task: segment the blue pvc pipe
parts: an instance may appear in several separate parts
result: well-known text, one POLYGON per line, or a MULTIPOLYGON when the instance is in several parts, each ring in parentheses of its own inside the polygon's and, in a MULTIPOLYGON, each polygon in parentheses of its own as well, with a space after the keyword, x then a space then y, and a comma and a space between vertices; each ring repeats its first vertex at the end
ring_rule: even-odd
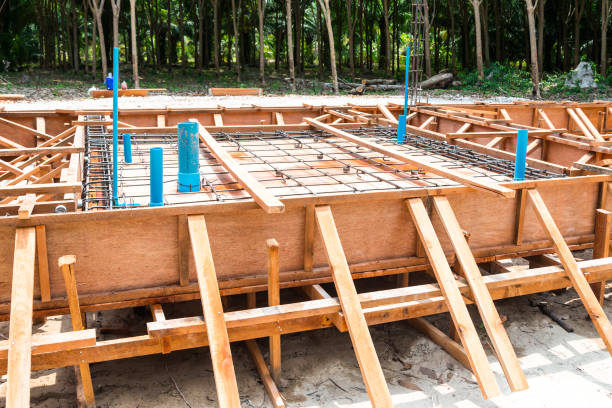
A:
POLYGON ((405 81, 404 108, 404 114, 399 116, 398 121, 397 144, 402 144, 404 139, 406 136, 406 128, 407 120, 406 122, 407 112, 408 95, 409 79, 409 67, 410 49, 409 45, 406 50, 406 58, 405 81))
POLYGON ((123 134, 123 143, 124 157, 124 161, 127 163, 132 163, 132 158, 131 139, 131 135, 129 134, 123 134))
POLYGON ((200 191, 201 187, 201 180, 199 170, 199 149, 198 124, 192 122, 178 123, 178 159, 179 163, 178 178, 178 192, 193 192, 200 191))
POLYGON ((150 207, 162 206, 164 205, 163 200, 163 148, 159 147, 154 147, 150 149, 150 207))
POLYGON ((514 181, 523 181, 525 177, 526 160, 528 139, 528 130, 522 129, 518 131, 516 147, 515 170, 514 177, 514 181))
POLYGON ((118 184, 117 180, 118 172, 118 99, 118 91, 119 69, 119 50, 116 46, 113 50, 113 184, 112 188, 113 192, 113 205, 118 205, 118 184))

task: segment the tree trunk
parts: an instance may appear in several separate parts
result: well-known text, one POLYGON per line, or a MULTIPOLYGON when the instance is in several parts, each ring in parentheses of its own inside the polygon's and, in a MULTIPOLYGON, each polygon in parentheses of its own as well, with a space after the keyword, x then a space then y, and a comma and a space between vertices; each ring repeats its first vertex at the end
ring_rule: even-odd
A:
POLYGON ((423 15, 424 23, 424 29, 423 27, 424 35, 424 40, 423 44, 425 65, 425 74, 428 79, 432 75, 431 68, 431 61, 430 38, 430 21, 428 1, 427 0, 423 2, 423 7, 424 17, 423 15))
MULTIPOLYGON (((97 0, 89 0, 93 11, 95 15, 97 29, 99 38, 101 58, 102 64, 103 82, 106 77, 108 72, 104 34, 101 17, 103 10, 105 0, 99 0, 99 3, 96 4, 97 0)), ((95 73, 95 67, 94 69, 94 75, 95 73)))
POLYGON ((331 19, 331 12, 329 2, 329 0, 318 0, 323 10, 324 15, 329 38, 330 56, 330 62, 331 68, 334 93, 338 95, 338 81, 336 67, 336 61, 334 39, 333 35, 333 31, 331 19))
POLYGON ((132 58, 133 78, 133 84, 134 88, 139 88, 138 65, 138 53, 136 31, 136 11, 135 7, 136 3, 136 0, 130 0, 131 27, 132 58))
POLYGON ((384 29, 385 41, 385 77, 389 77, 390 59, 390 38, 389 21, 388 0, 382 0, 383 6, 384 29))
POLYGON ((87 27, 88 21, 88 10, 89 8, 86 2, 87 1, 83 1, 83 17, 84 15, 83 21, 84 47, 85 53, 84 51, 85 59, 84 70, 87 75, 89 63, 89 40, 87 27))
POLYGON ((585 0, 574 0, 575 7, 574 12, 575 19, 574 20, 574 41, 575 43, 573 53, 573 57, 574 67, 576 67, 580 61, 580 23, 585 7, 585 0))
POLYGON ((205 0, 198 0, 197 5, 198 3, 198 37, 199 51, 197 61, 197 67, 200 72, 203 68, 203 63, 204 45, 203 41, 204 27, 204 10, 205 0))
MULTIPOLYGON (((232 0, 232 20, 234 35, 234 45, 236 61, 235 70, 236 68, 237 81, 239 82, 241 81, 240 74, 240 60, 239 43, 238 45, 239 40, 239 36, 237 18, 236 13, 235 0, 232 0)), ((241 1, 239 0, 238 8, 241 6, 241 1)))
POLYGON ((488 66, 490 63, 490 46, 488 26, 488 11, 489 9, 488 4, 488 0, 484 0, 481 7, 482 11, 482 26, 484 45, 483 43, 484 59, 484 63, 488 66))
POLYGON ((610 15, 612 12, 612 6, 608 0, 601 0, 601 39, 601 56, 600 73, 602 76, 606 76, 607 70, 607 28, 609 21, 610 15))
POLYGON ((73 66, 76 73, 78 73, 80 64, 79 57, 79 50, 80 48, 78 30, 77 7, 76 0, 72 0, 72 26, 73 48, 73 66))
POLYGON ((291 85, 291 89, 294 93, 295 89, 295 83, 294 60, 293 51, 292 28, 292 20, 291 13, 292 15, 291 6, 291 0, 286 0, 286 19, 287 41, 287 53, 289 69, 289 73, 291 85))
POLYGON ((112 9, 113 19, 113 47, 118 48, 119 46, 119 27, 118 29, 119 22, 120 10, 121 0, 110 0, 112 9))
POLYGON ((264 31, 265 9, 265 0, 257 0, 258 11, 259 23, 259 55, 260 77, 260 81, 263 87, 265 84, 265 65, 264 42, 264 31))
POLYGON ((538 55, 536 39, 535 14, 535 7, 532 0, 525 0, 526 4, 528 21, 530 45, 531 57, 530 55, 531 63, 532 91, 532 94, 535 96, 540 97, 539 81, 538 64, 538 55))
POLYGON ((478 76, 480 80, 484 79, 483 63, 482 40, 480 13, 479 11, 481 2, 483 0, 470 0, 472 4, 474 11, 475 26, 476 42, 476 57, 478 76))
POLYGON ((451 47, 452 52, 451 63, 451 71, 455 76, 456 72, 456 61, 455 26, 454 14, 455 6, 454 0, 448 0, 448 7, 450 18, 451 23, 450 34, 450 40, 452 44, 451 47))
POLYGON ((503 34, 503 25, 501 17, 501 7, 500 3, 504 0, 494 0, 494 7, 495 29, 495 33, 496 61, 501 63, 503 59, 503 46, 502 42, 503 34))
POLYGON ((355 77, 354 51, 354 30, 355 26, 354 22, 352 6, 353 0, 346 0, 347 17, 348 27, 349 52, 349 66, 351 79, 355 77))
POLYGON ((214 60, 216 76, 218 77, 220 73, 220 69, 219 46, 219 19, 218 12, 219 0, 211 0, 213 8, 213 32, 214 60))
POLYGON ((543 74, 544 68, 544 35, 545 15, 544 11, 546 0, 538 0, 537 4, 538 10, 538 24, 537 28, 538 32, 538 38, 537 43, 538 51, 537 49, 538 57, 538 68, 539 78, 541 79, 543 74))
POLYGON ((185 73, 187 62, 186 48, 185 44, 184 15, 184 8, 183 1, 181 0, 179 2, 179 35, 181 43, 181 70, 183 74, 185 73))

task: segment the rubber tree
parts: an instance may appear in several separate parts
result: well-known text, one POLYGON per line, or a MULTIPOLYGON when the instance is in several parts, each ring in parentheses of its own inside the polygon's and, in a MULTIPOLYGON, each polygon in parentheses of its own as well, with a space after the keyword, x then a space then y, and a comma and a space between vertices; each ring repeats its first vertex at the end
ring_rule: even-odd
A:
POLYGON ((295 81, 294 58, 293 50, 292 25, 292 19, 291 15, 292 13, 292 9, 291 0, 286 0, 286 19, 287 41, 287 50, 288 58, 289 72, 291 84, 291 90, 295 92, 295 81))
POLYGON ((330 7, 329 0, 318 0, 321 7, 324 15, 329 38, 330 56, 330 64, 332 73, 333 89, 335 94, 339 94, 338 87, 338 82, 336 66, 336 60, 334 40, 332 24, 331 19, 331 11, 330 7))
POLYGON ((258 25, 259 37, 259 54, 260 76, 260 81, 262 85, 265 85, 265 61, 264 38, 264 24, 265 18, 266 0, 257 0, 258 14, 258 19, 259 27, 258 25))
POLYGON ((130 0, 130 6, 131 28, 131 43, 133 78, 134 88, 139 88, 138 63, 138 51, 137 47, 136 24, 136 10, 135 8, 136 4, 136 0, 130 0))
MULTIPOLYGON (((108 72, 107 63, 105 42, 101 16, 103 11, 105 0, 89 0, 93 13, 95 17, 99 40, 103 75, 102 74, 103 81, 106 77, 108 72)), ((95 44, 94 46, 94 56, 95 54, 95 44)), ((93 72, 95 73, 95 67, 93 72)))
POLYGON ((540 97, 538 61, 538 53, 536 41, 535 13, 535 9, 538 0, 534 5, 533 0, 525 0, 527 12, 529 33, 530 51, 531 66, 532 88, 532 92, 534 96, 540 97))
POLYGON ((480 11, 480 7, 482 0, 470 0, 473 7, 474 13, 475 26, 476 48, 476 57, 478 76, 480 80, 484 80, 483 61, 482 38, 481 26, 480 11))

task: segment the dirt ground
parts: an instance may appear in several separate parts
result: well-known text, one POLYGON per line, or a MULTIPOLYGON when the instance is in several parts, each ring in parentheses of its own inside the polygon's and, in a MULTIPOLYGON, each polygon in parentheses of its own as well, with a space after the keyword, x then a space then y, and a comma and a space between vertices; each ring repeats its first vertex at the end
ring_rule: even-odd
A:
MULTIPOLYGON (((553 407, 612 407, 612 361, 573 289, 556 294, 546 293, 495 302, 500 314, 507 316, 506 327, 530 386, 526 391, 511 394, 475 307, 469 307, 503 394, 489 401, 483 400, 474 376, 441 348, 403 322, 370 327, 374 343, 396 407, 553 407), (575 330, 568 333, 533 306, 533 301, 544 301, 575 330)), ((208 347, 159 355, 95 364, 91 367, 97 406, 122 408, 135 407, 216 407, 216 394, 208 347)), ((290 407, 368 407, 369 401, 348 334, 331 329, 282 336, 283 364, 281 391, 290 407)), ((32 373, 30 406, 39 408, 71 407, 76 405, 74 371, 71 367, 32 373)), ((146 321, 151 321, 149 310, 128 309, 88 314, 88 326, 98 328, 101 339, 144 333, 146 321)), ((272 406, 243 343, 234 343, 232 351, 242 406, 256 408, 272 406)), ((165 96, 150 98, 132 98, 121 107, 240 105, 254 103, 262 105, 296 105, 296 98, 202 98, 165 96)), ((7 103, 6 109, 19 109, 109 106, 109 101, 76 100, 60 102, 46 101, 34 104, 29 102, 7 103)), ((70 330, 69 317, 54 317, 34 327, 34 333, 70 330)), ((168 305, 163 308, 169 317, 201 314, 201 308, 197 302, 181 305, 168 305)), ((298 103, 325 104, 344 103, 348 98, 299 97, 298 103)), ((349 100, 354 103, 377 103, 386 100, 401 102, 401 98, 358 97, 349 100)), ((442 330, 448 329, 448 313, 427 318, 442 330)), ((605 311, 612 318, 612 285, 607 285, 605 311)), ((0 405, 4 404, 6 375, 0 378, 0 405)), ((0 338, 8 338, 8 323, 0 323, 0 338)), ((232 298, 232 308, 239 308, 243 298, 232 298)), ((267 359, 267 340, 260 340, 259 344, 267 359)), ((291 301, 292 291, 283 292, 283 302, 291 301)))

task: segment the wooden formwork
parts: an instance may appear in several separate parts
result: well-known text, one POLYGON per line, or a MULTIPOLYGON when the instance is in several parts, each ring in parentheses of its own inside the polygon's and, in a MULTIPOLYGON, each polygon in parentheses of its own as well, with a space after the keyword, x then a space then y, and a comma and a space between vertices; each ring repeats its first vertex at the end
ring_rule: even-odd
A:
POLYGON ((407 132, 414 139, 397 145, 392 138, 400 106, 333 106, 120 110, 119 133, 131 133, 136 143, 136 164, 121 167, 120 191, 124 206, 88 209, 84 203, 100 200, 88 184, 88 170, 94 160, 87 141, 94 127, 110 132, 109 111, 0 112, 1 195, 5 198, 0 207, 7 215, 0 222, 0 281, 0 317, 10 321, 10 340, 1 345, 0 372, 8 373, 7 407, 28 405, 30 371, 77 365, 84 405, 95 404, 89 363, 209 346, 220 406, 240 406, 229 342, 245 341, 275 407, 285 405, 275 383, 281 376, 281 335, 332 326, 349 333, 373 407, 393 405, 367 326, 405 319, 433 339, 473 372, 486 399, 500 392, 465 304, 475 303, 512 392, 529 387, 493 300, 574 286, 608 350, 612 352, 612 330, 601 306, 605 280, 612 280, 612 258, 608 258, 610 226, 608 150, 610 103, 520 103, 506 105, 421 105, 409 110, 407 132), (139 185, 128 180, 146 175, 148 147, 166 142, 168 162, 176 163, 171 150, 179 122, 198 122, 203 177, 207 182, 201 192, 178 195, 171 165, 164 187, 166 206, 148 208, 139 185), (151 308, 153 321, 146 323, 147 334, 105 341, 83 325, 82 313, 145 305, 151 308), (527 181, 512 181, 511 173, 517 129, 530 129, 527 181), (74 331, 32 336, 32 319, 70 313, 74 331), (163 303, 201 300, 204 315, 175 319, 165 318, 163 303), (359 294, 353 280, 398 275, 397 286, 359 294), (450 311, 454 333, 444 334, 421 317, 450 311), (231 295, 246 295, 248 309, 224 311, 222 299, 231 295), (281 305, 279 292, 288 288, 300 288, 304 300, 281 305), (508 270, 497 261, 521 257, 530 261, 528 270, 508 270), (570 251, 594 247, 594 260, 577 262, 570 251), (269 368, 255 340, 270 336, 269 368), (267 307, 255 303, 254 292, 268 292, 267 307), (431 283, 410 285, 410 274, 421 274, 431 283), (323 290, 322 283, 333 283, 337 297, 323 290), (54 167, 41 169, 41 164, 58 155, 54 167), (493 263, 492 274, 481 273, 493 263), (68 213, 54 212, 63 204, 68 213))

